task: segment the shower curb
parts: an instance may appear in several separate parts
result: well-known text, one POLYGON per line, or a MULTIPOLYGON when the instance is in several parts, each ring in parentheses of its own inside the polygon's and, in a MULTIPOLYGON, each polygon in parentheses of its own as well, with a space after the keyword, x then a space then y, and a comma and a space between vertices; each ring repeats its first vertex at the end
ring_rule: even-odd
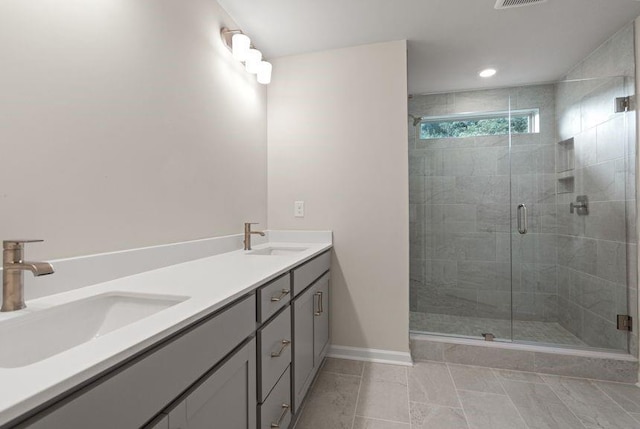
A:
POLYGON ((531 372, 625 383, 636 383, 638 379, 638 359, 628 354, 611 352, 583 350, 512 343, 486 342, 473 339, 466 339, 420 334, 410 334, 411 355, 414 361, 434 361, 520 371, 531 372))

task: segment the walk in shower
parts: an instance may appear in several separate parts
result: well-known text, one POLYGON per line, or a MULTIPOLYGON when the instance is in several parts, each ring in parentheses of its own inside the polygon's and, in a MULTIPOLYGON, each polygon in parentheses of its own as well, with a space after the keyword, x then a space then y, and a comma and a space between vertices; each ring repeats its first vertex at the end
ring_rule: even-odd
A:
POLYGON ((412 96, 409 100, 410 212, 410 328, 412 332, 513 342, 611 350, 637 353, 636 335, 626 330, 627 316, 637 316, 636 167, 635 114, 627 103, 635 93, 633 49, 632 30, 624 30, 579 65, 561 82, 510 88, 412 96), (620 58, 603 57, 615 51, 620 58), (632 51, 621 53, 620 45, 632 51))

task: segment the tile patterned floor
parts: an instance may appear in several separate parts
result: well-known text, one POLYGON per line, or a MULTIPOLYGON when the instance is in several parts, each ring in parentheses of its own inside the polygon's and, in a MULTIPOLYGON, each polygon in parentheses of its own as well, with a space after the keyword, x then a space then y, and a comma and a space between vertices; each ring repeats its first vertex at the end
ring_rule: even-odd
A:
MULTIPOLYGON (((435 314, 416 312, 410 312, 410 327, 412 331, 428 332, 438 334, 449 334, 480 338, 482 333, 491 332, 499 339, 511 339, 511 321, 504 319, 496 319, 435 314)), ((513 320, 513 340, 521 341, 578 346, 587 346, 587 344, 557 323, 553 322, 523 321, 513 320)))
POLYGON ((302 410, 296 429, 546 429, 583 429, 587 428, 640 429, 640 388, 632 385, 547 375, 432 362, 418 362, 412 367, 368 363, 328 358, 321 369, 302 410))

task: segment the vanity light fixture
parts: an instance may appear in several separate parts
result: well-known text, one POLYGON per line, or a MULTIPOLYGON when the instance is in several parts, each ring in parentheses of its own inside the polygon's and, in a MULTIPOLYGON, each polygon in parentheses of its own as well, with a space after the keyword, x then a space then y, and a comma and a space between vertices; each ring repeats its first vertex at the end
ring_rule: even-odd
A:
POLYGON ((253 49, 249 49, 245 62, 245 67, 247 72, 253 74, 257 74, 260 64, 262 60, 262 54, 259 50, 251 48, 253 49))
POLYGON ((497 72, 497 70, 492 68, 488 68, 479 72, 479 76, 484 78, 488 78, 494 76, 497 72))
POLYGON ((234 58, 243 63, 247 72, 253 74, 257 74, 257 81, 262 84, 269 84, 271 80, 272 64, 262 59, 262 53, 252 45, 250 38, 240 30, 231 30, 225 27, 219 31, 224 44, 232 53, 234 58))
POLYGON ((232 51, 234 58, 241 62, 245 61, 248 55, 250 47, 251 42, 249 37, 241 33, 237 33, 232 35, 232 51))
POLYGON ((272 64, 265 61, 261 61, 258 68, 257 77, 257 81, 262 84, 269 84, 271 81, 272 64))

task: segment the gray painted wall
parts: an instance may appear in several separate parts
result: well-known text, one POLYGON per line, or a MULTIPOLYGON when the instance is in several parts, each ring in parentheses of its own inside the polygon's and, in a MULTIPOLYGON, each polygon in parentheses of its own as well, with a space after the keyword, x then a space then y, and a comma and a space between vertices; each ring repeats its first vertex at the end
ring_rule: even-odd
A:
POLYGON ((332 345, 399 352, 408 357, 409 240, 406 129, 404 123, 407 116, 406 91, 406 41, 396 41, 280 58, 274 61, 274 76, 268 92, 268 217, 270 230, 333 230, 334 243, 331 277, 332 345), (296 218, 292 208, 295 200, 305 200, 305 218, 296 218), (353 127, 355 117, 368 119, 365 127, 353 127))
POLYGON ((240 233, 244 221, 260 222, 264 228, 267 220, 267 136, 266 89, 236 61, 217 35, 221 27, 238 28, 214 0, 129 2, 110 1, 26 0, 0 3, 0 52, 4 64, 0 81, 0 152, 5 162, 0 170, 0 238, 45 238, 45 243, 28 247, 26 255, 34 260, 58 259, 240 233))

